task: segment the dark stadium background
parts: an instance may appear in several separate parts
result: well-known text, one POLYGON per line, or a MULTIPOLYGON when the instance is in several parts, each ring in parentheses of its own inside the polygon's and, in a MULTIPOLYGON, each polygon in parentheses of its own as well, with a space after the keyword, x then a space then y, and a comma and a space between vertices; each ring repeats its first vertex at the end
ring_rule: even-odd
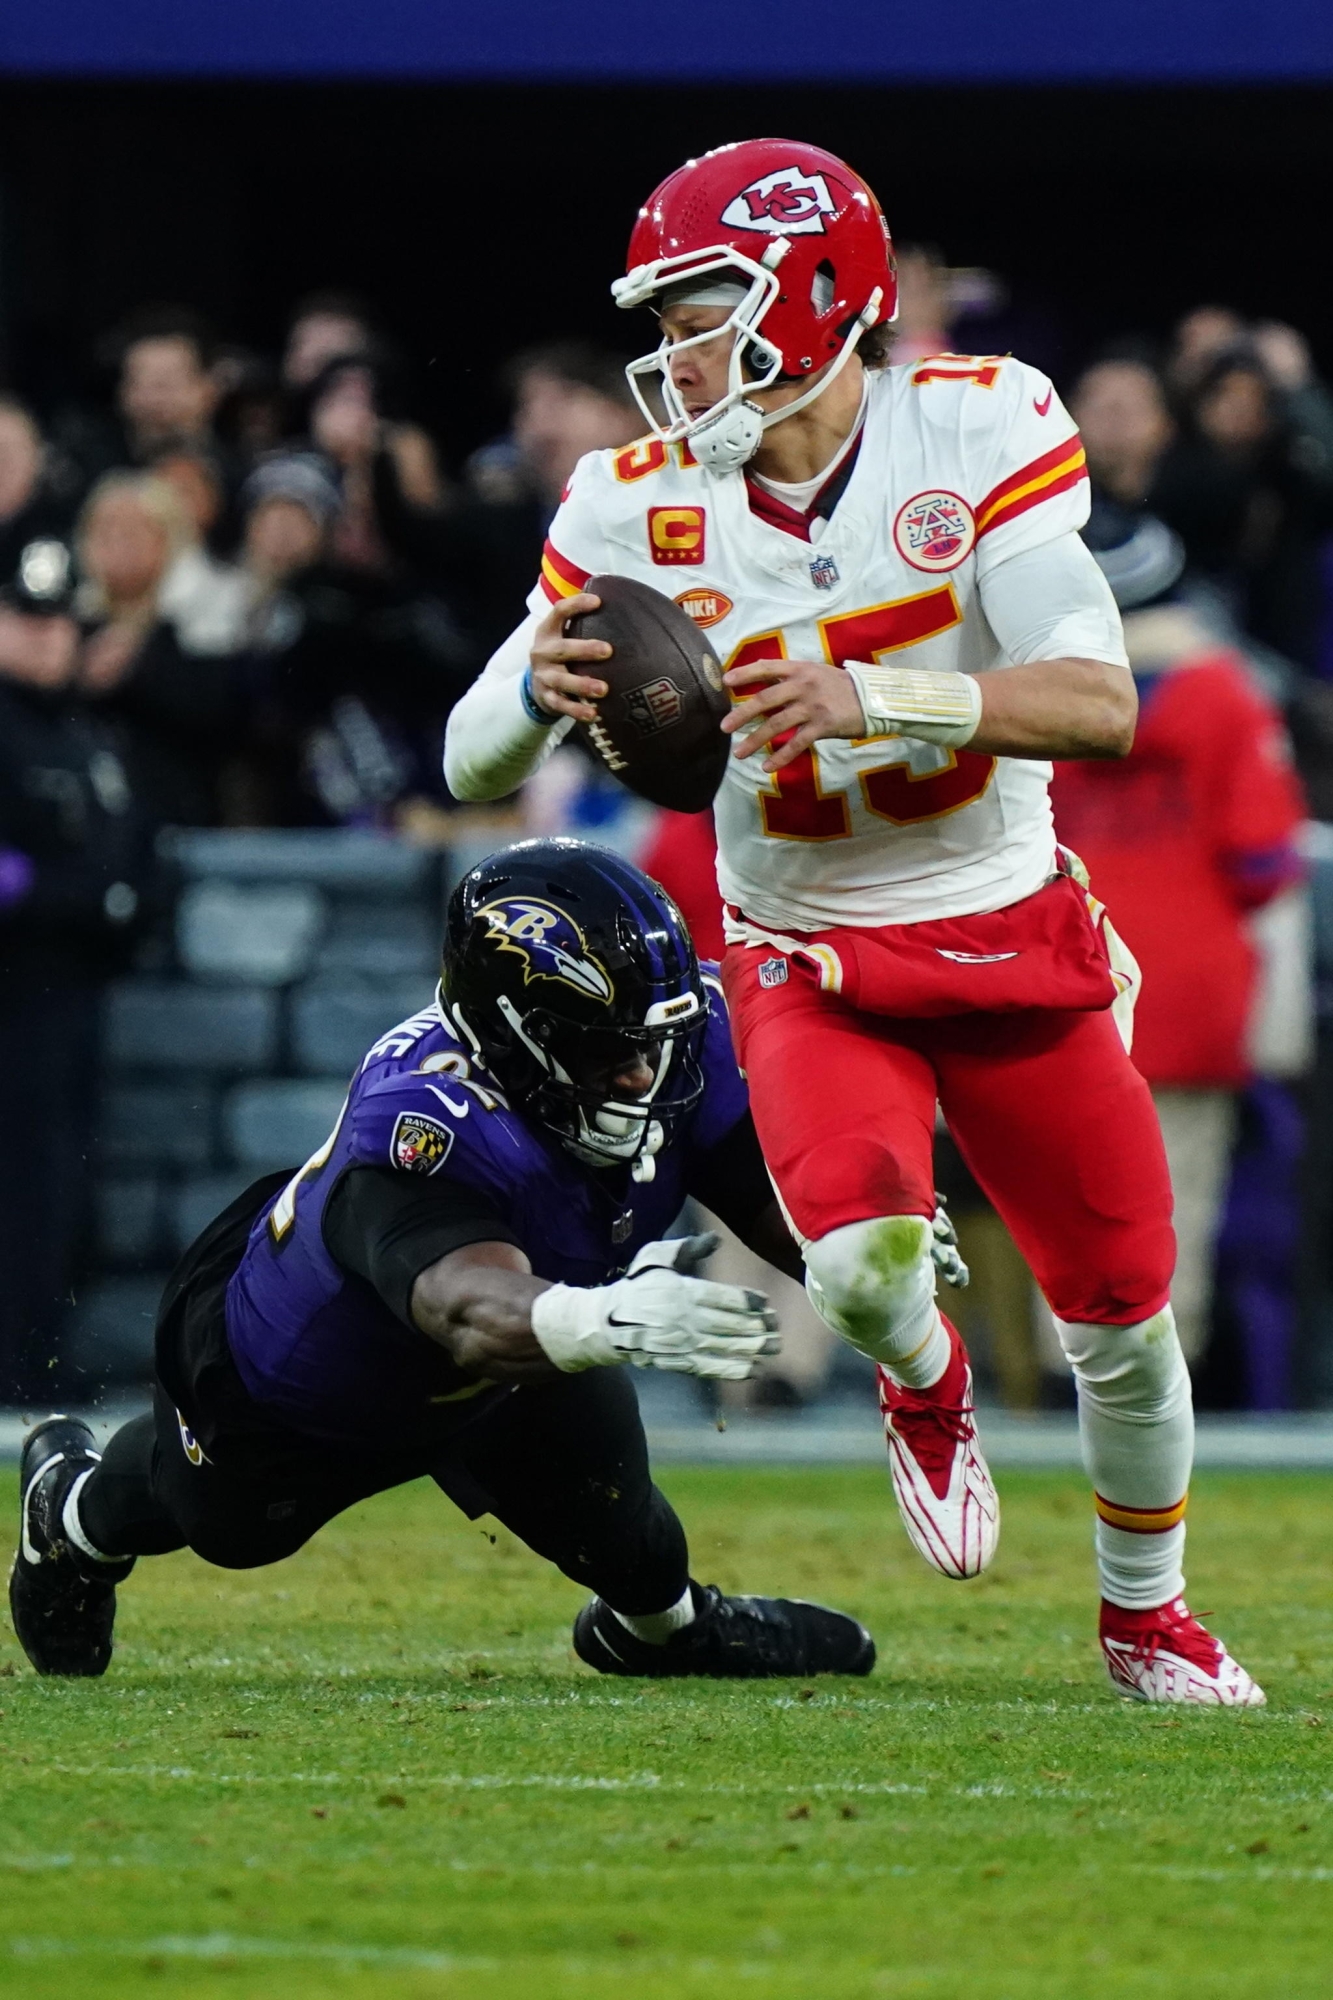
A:
POLYGON ((1333 88, 1325 84, 1150 86, 665 85, 99 82, 5 78, 0 67, 0 327, 10 374, 51 399, 85 387, 94 337, 147 298, 192 301, 236 339, 271 347, 291 299, 333 281, 371 296, 417 363, 422 416, 440 431, 450 456, 473 447, 504 421, 493 378, 500 356, 533 340, 575 331, 632 350, 637 333, 609 303, 637 200, 688 153, 753 133, 797 134, 846 154, 880 192, 896 236, 943 245, 952 262, 983 264, 1007 277, 1049 365, 1066 372, 1110 334, 1167 328, 1182 311, 1210 297, 1301 326, 1326 373, 1333 364, 1333 293, 1325 273, 1324 221, 1333 206, 1333 88))

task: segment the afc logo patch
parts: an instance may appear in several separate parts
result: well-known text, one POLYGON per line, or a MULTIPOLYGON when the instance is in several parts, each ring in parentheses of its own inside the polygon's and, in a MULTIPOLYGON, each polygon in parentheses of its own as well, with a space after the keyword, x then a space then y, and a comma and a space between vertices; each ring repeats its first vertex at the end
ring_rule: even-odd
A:
POLYGON ((667 676, 627 691, 622 698, 631 722, 642 737, 652 735, 678 722, 683 714, 684 700, 680 688, 667 676))
POLYGON ((759 964, 758 971, 758 978, 761 987, 771 989, 788 982, 789 972, 787 961, 780 957, 770 957, 759 964))
POLYGON ((703 564, 707 539, 705 511, 702 507, 661 505, 648 508, 647 518, 650 553, 654 564, 670 566, 703 564))
POLYGON ((971 552, 976 540, 975 522, 970 506, 959 496, 946 490, 916 494, 900 508, 894 524, 893 537, 898 553, 914 568, 931 572, 951 570, 961 564, 971 552))
POLYGON ((432 1174, 444 1163, 454 1143, 454 1132, 446 1124, 422 1113, 405 1111, 398 1114, 389 1147, 393 1167, 403 1171, 432 1174))

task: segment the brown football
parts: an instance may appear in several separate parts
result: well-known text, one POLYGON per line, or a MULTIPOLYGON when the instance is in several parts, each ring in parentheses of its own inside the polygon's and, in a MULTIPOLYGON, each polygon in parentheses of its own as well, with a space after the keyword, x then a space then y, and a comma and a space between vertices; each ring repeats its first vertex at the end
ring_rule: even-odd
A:
POLYGON ((635 794, 660 806, 683 812, 700 812, 711 804, 725 771, 731 741, 718 727, 730 706, 718 659, 694 620, 668 597, 640 581, 610 575, 591 576, 583 589, 601 599, 600 609, 570 619, 566 628, 571 636, 605 641, 614 649, 609 659, 577 669, 604 678, 610 691, 599 703, 596 723, 576 725, 594 756, 635 794))

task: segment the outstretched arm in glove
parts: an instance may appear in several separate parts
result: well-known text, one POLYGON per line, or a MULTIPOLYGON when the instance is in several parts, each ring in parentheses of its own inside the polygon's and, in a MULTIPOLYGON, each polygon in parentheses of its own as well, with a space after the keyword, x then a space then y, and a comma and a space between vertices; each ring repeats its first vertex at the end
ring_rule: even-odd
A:
POLYGON ((507 1242, 478 1242, 449 1253, 420 1273, 411 1291, 410 1312, 417 1327, 444 1347, 461 1368, 491 1380, 533 1380, 597 1366, 633 1365, 728 1379, 746 1379, 759 1359, 778 1350, 776 1322, 762 1293, 696 1278, 692 1272, 717 1244, 712 1236, 645 1245, 621 1280, 594 1289, 550 1284, 534 1276, 522 1251, 507 1242))

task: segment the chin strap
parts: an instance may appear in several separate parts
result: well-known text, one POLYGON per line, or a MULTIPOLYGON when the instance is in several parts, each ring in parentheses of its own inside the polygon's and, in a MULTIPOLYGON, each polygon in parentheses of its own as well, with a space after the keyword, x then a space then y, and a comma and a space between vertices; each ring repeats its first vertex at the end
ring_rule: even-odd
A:
POLYGON ((749 399, 726 406, 701 420, 697 428, 685 431, 692 455, 713 476, 723 476, 743 468, 754 457, 769 429, 809 406, 829 388, 849 362, 865 332, 876 323, 883 294, 880 288, 875 289, 840 351, 826 371, 796 399, 767 414, 749 399))
POLYGON ((691 453, 707 472, 719 477, 739 470, 753 458, 762 440, 765 427, 764 412, 750 400, 724 407, 716 416, 705 419, 689 440, 691 453))

